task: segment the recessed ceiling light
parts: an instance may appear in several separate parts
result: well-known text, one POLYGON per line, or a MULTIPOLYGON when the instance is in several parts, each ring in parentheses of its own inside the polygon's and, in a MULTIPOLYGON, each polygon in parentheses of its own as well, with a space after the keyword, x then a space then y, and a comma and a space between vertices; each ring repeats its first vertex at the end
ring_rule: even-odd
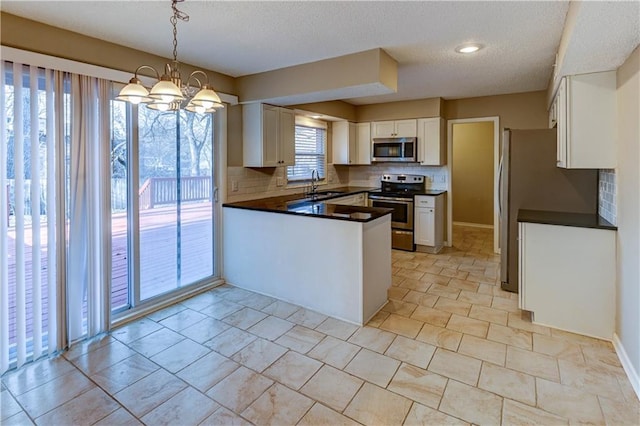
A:
POLYGON ((455 49, 456 52, 466 54, 477 52, 479 50, 483 47, 482 45, 473 43, 468 43, 470 44, 464 44, 457 47, 455 49))

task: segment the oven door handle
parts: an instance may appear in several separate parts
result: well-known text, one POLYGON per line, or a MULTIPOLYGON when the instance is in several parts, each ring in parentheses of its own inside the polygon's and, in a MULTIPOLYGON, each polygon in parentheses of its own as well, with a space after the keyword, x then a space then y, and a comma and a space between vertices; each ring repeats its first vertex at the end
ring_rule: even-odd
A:
POLYGON ((399 202, 407 204, 412 204, 413 200, 401 198, 384 197, 372 195, 369 195, 369 199, 383 201, 392 201, 399 202))

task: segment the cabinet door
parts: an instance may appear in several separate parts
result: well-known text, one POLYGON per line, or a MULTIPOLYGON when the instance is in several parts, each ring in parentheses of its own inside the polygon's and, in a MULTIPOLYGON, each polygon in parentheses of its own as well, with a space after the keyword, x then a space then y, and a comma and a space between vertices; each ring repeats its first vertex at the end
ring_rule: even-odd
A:
POLYGON ((283 108, 279 108, 279 146, 278 161, 280 165, 294 166, 295 162, 295 114, 293 110, 283 108))
POLYGON ((408 120, 403 120, 395 121, 395 132, 394 137, 417 137, 417 119, 410 119, 408 120))
POLYGON ((371 124, 367 122, 365 123, 356 123, 356 151, 357 155, 355 160, 355 164, 363 165, 367 165, 371 164, 371 124))
POLYGON ((418 156, 419 162, 424 165, 446 165, 446 142, 444 136, 444 119, 438 118, 418 119, 418 156))
POLYGON ((427 246, 435 246, 434 232, 435 220, 435 215, 434 208, 415 208, 415 216, 414 243, 417 244, 427 246))
POLYGON ((349 196, 341 197, 333 199, 327 200, 327 203, 331 204, 342 205, 356 205, 358 201, 356 195, 351 195, 349 196))
POLYGON ((556 104, 557 110, 556 114, 557 122, 557 166, 563 168, 567 168, 567 121, 568 117, 567 112, 567 93, 566 78, 562 78, 556 97, 556 104))
POLYGON ((350 122, 348 125, 348 160, 349 164, 357 164, 357 132, 355 123, 350 122))
POLYGON ((263 154, 263 158, 262 165, 266 167, 273 167, 279 165, 279 157, 278 153, 279 149, 279 136, 278 132, 279 122, 279 114, 278 109, 279 108, 265 105, 263 108, 262 117, 262 132, 263 154))
POLYGON ((372 138, 382 138, 395 137, 395 121, 381 121, 377 122, 372 122, 372 138))

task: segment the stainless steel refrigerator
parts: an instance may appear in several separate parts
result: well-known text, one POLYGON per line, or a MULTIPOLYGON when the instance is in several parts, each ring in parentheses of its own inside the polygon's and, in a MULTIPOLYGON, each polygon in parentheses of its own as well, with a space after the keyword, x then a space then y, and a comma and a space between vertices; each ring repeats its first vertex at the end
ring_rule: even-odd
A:
POLYGON ((585 213, 597 213, 598 181, 598 170, 572 169, 563 169, 556 167, 556 129, 514 130, 506 129, 503 134, 502 156, 500 166, 499 188, 501 268, 501 286, 503 290, 518 292, 518 231, 517 216, 520 209, 585 213))

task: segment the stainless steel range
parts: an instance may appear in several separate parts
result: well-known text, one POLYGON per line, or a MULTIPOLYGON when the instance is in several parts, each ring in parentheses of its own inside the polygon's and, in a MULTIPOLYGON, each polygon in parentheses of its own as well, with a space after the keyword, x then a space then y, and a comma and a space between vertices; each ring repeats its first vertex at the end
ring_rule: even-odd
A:
POLYGON ((425 177, 421 175, 387 174, 381 176, 381 189, 378 191, 373 191, 369 193, 369 206, 376 207, 381 207, 393 209, 392 216, 392 248, 410 251, 415 251, 414 238, 414 194, 425 194, 425 177))

